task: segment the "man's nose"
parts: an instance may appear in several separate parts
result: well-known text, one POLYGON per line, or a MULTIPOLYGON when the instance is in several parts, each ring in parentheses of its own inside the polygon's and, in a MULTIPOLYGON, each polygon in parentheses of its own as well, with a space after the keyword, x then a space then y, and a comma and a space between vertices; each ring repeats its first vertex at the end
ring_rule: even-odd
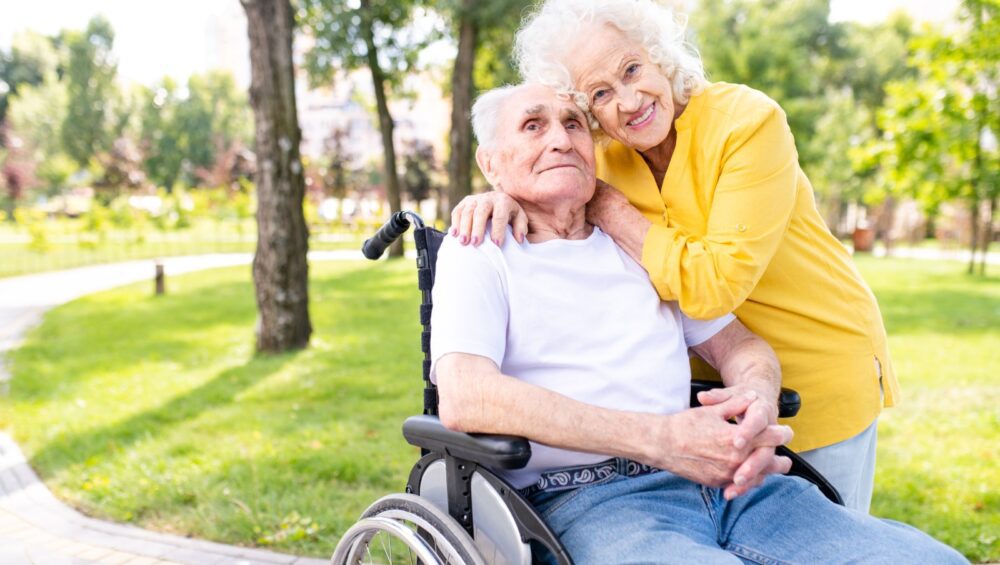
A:
POLYGON ((562 123, 558 123, 548 129, 547 143, 548 148, 554 150, 562 152, 569 151, 572 147, 572 143, 569 135, 562 123))

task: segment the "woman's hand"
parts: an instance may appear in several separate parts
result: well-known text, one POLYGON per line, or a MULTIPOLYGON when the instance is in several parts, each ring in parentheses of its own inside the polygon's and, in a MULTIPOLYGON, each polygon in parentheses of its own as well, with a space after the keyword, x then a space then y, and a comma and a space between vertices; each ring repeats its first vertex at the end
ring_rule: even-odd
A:
POLYGON ((487 221, 492 220, 491 238, 499 247, 503 243, 505 236, 505 227, 510 225, 515 239, 522 244, 528 230, 528 219, 520 205, 512 198, 503 192, 493 191, 476 195, 468 195, 453 209, 451 217, 451 235, 457 237, 463 245, 470 242, 475 246, 482 242, 485 234, 487 221))
POLYGON ((637 262, 641 263, 642 252, 645 236, 652 224, 634 207, 630 203, 623 193, 612 186, 598 179, 594 195, 586 207, 586 218, 588 222, 598 227, 613 238, 617 244, 621 247, 637 262))

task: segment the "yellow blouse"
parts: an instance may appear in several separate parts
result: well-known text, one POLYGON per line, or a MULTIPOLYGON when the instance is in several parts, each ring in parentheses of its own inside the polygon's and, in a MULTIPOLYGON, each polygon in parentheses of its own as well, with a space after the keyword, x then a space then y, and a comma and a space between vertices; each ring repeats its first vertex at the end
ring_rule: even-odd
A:
MULTIPOLYGON (((638 152, 616 142, 597 145, 597 176, 620 190, 654 224, 647 234, 642 252, 642 263, 663 300, 677 300, 685 313, 694 318, 713 318, 731 312, 775 349, 782 366, 783 385, 797 390, 803 399, 800 414, 786 422, 796 431, 791 447, 801 452, 846 440, 867 428, 878 415, 883 404, 892 406, 900 394, 887 349, 885 328, 874 296, 863 280, 842 244, 832 236, 816 208, 812 187, 799 166, 793 137, 781 108, 762 93, 740 85, 712 83, 692 99, 676 123, 677 144, 661 188, 638 152)), ((702 362, 693 362, 695 378, 711 377, 711 369, 702 362)))

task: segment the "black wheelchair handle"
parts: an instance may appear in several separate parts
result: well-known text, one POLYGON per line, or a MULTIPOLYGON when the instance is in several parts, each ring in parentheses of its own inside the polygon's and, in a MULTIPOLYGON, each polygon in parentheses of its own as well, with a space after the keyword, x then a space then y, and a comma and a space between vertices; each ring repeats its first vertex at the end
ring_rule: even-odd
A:
POLYGON ((389 220, 378 230, 374 236, 365 241, 362 247, 362 251, 365 257, 371 260, 376 260, 381 257, 387 247, 388 247, 408 230, 410 226, 410 222, 405 216, 409 213, 405 211, 399 211, 392 214, 389 220))

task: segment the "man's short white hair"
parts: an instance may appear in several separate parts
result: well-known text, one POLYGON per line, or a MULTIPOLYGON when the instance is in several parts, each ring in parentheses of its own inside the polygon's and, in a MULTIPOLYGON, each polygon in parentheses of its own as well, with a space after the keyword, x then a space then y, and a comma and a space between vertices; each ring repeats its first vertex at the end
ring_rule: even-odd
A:
POLYGON ((480 147, 491 149, 495 146, 497 125, 503 105, 522 85, 505 85, 485 92, 478 96, 471 110, 473 130, 480 147))
MULTIPOLYGON (((685 39, 685 22, 677 18, 672 10, 652 0, 546 0, 523 21, 515 39, 514 56, 523 79, 527 82, 537 82, 554 88, 559 92, 570 93, 582 110, 589 112, 588 98, 575 90, 570 73, 564 62, 573 55, 567 50, 579 37, 584 28, 592 24, 610 24, 646 50, 651 61, 659 66, 672 85, 672 94, 676 103, 687 103, 691 95, 698 92, 706 82, 702 61, 696 50, 685 39)), ((591 126, 597 128, 592 118, 591 126)))

